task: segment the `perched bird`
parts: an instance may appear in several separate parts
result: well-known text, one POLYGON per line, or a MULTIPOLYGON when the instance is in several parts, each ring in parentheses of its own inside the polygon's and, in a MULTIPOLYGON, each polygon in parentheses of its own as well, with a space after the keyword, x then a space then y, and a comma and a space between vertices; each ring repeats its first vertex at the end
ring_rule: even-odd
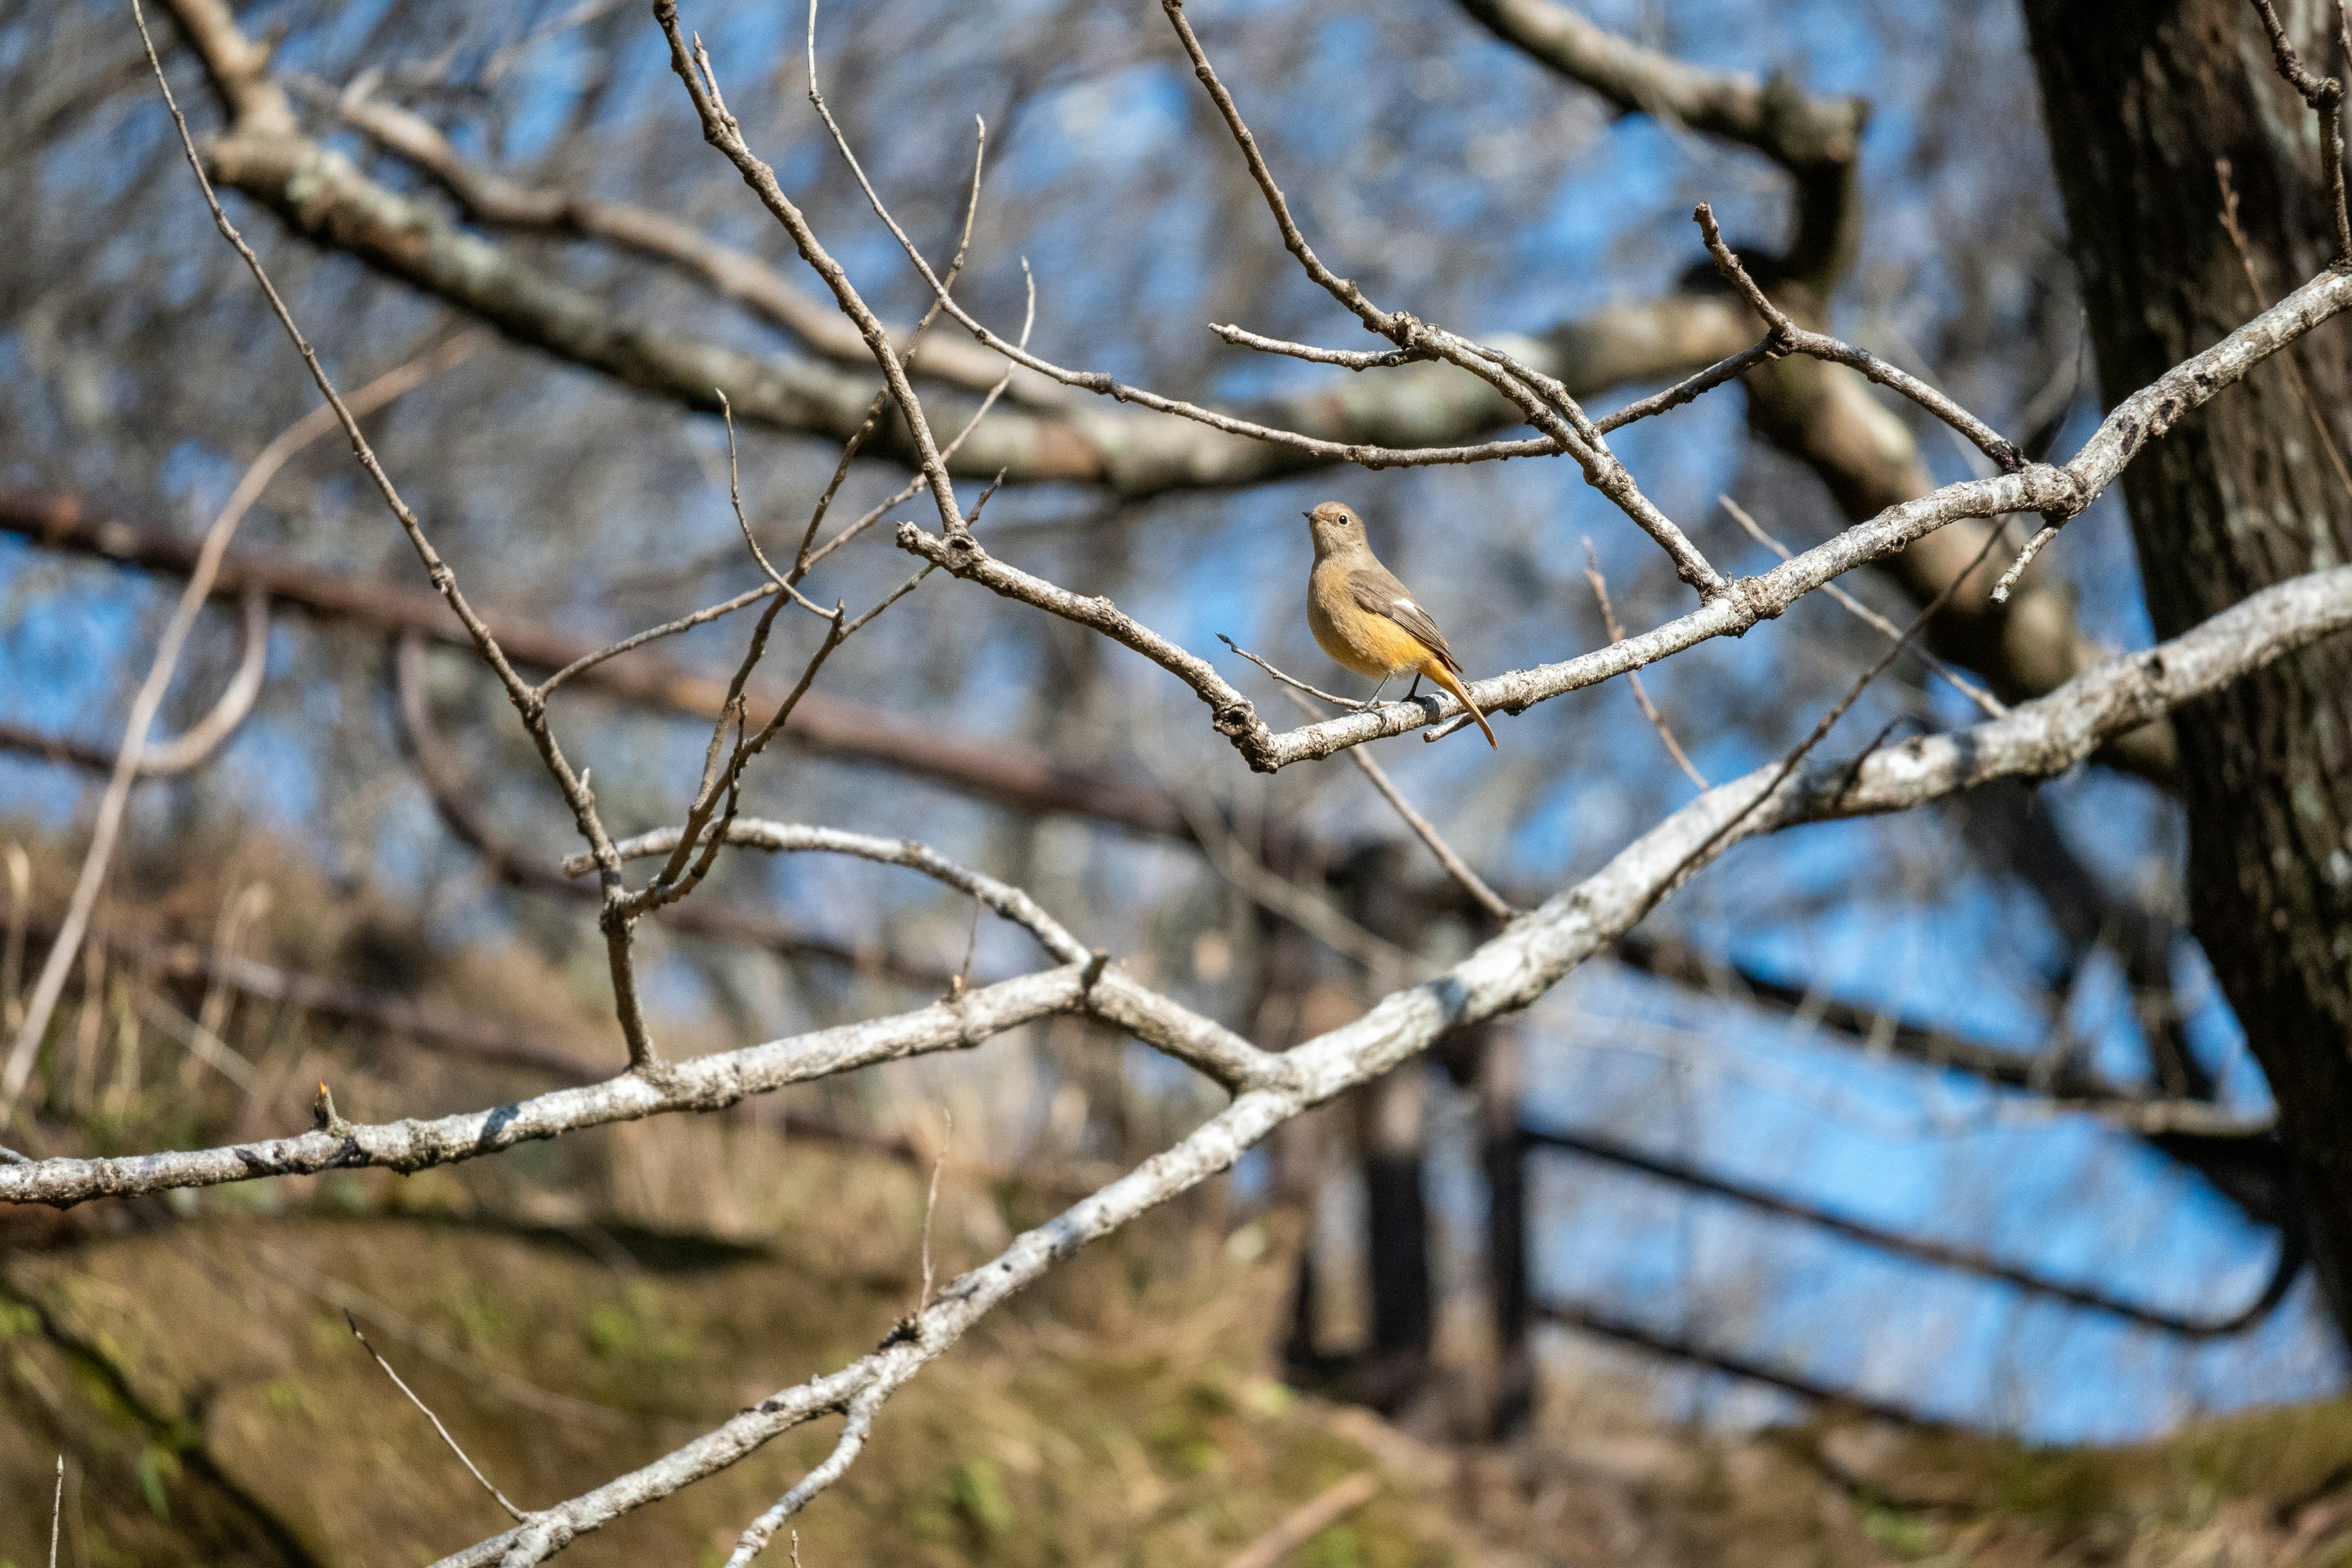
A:
POLYGON ((1308 623, 1317 642, 1337 663, 1358 674, 1387 680, 1408 669, 1429 678, 1464 704, 1493 747, 1497 744, 1494 731, 1462 680, 1459 666, 1433 619, 1371 552, 1361 519, 1343 503, 1325 502, 1304 514, 1309 523, 1316 555, 1308 590, 1308 623))

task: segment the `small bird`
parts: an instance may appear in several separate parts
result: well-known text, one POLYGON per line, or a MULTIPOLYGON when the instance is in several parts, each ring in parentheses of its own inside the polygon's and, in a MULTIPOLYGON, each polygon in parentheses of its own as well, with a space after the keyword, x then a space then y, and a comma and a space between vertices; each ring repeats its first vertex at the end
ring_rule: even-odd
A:
POLYGON ((1493 747, 1497 745, 1494 731, 1460 678, 1460 667, 1433 619, 1371 552, 1361 519, 1342 502, 1325 502, 1304 514, 1310 526, 1315 552, 1308 594, 1308 623, 1317 642, 1331 658, 1354 673, 1380 679, 1381 685, 1407 669, 1427 677, 1463 703, 1493 747))

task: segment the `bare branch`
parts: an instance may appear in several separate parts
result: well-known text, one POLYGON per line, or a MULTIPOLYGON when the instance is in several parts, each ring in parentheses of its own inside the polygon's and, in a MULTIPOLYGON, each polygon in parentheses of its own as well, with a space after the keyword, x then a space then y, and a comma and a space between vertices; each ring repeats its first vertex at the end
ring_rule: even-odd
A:
MULTIPOLYGON (((1430 821, 1409 802, 1370 754, 1369 747, 1350 748, 1347 754, 1410 828, 1432 852, 1445 871, 1492 917, 1507 923, 1522 912, 1496 892, 1451 847, 1430 821)), ((1311 714, 1317 712, 1305 698, 1293 695, 1294 702, 1311 714)))
MULTIPOLYGON (((881 1394, 870 1389, 849 1400, 845 1406, 845 1426, 829 1456, 742 1532, 727 1563, 727 1568, 743 1568, 772 1542, 773 1531, 843 1474, 859 1455, 869 1435, 874 1416, 881 1403, 881 1394)), ((791 1559, 795 1568, 800 1564, 796 1534, 793 1540, 791 1559)))
MULTIPOLYGON (((967 868, 912 839, 886 839, 836 829, 738 816, 727 824, 724 836, 730 844, 781 853, 821 852, 841 854, 913 869, 970 895, 994 912, 1031 932, 1048 954, 1065 963, 1087 963, 1094 953, 1023 889, 967 868)), ((674 853, 685 835, 679 828, 666 826, 615 843, 616 853, 624 859, 674 853)), ((577 876, 594 870, 593 858, 575 853, 562 862, 565 875, 577 876)))
MULTIPOLYGON (((2352 216, 2347 216, 2345 161, 2346 146, 2342 118, 2346 89, 2342 79, 2335 76, 2315 77, 2304 67, 2272 0, 2252 0, 2268 35, 2278 70, 2314 111, 2319 125, 2325 185, 2328 194, 2332 223, 2332 265, 2339 270, 2352 267, 2352 216)), ((2337 31, 2343 30, 2345 11, 2341 0, 2336 0, 2337 31)))
POLYGON ((530 1516, 511 1501, 469 1458, 436 1413, 421 1399, 368 1340, 348 1308, 344 1312, 346 1323, 354 1338, 414 1405, 426 1416, 449 1449, 507 1513, 519 1522, 527 1522, 530 1516))
MULTIPOLYGON (((1664 719, 1649 696, 1637 671, 1626 674, 1634 700, 1681 771, 1702 792, 1710 786, 1687 756, 1664 719)), ((1589 538, 1583 541, 1586 558, 1586 577, 1595 595, 1604 626, 1612 645, 1622 641, 1625 635, 1611 604, 1604 576, 1601 571, 1597 553, 1589 538)), ((1349 754, 1358 755, 1362 748, 1354 748, 1349 754)))
POLYGON ((1436 356, 1424 348, 1400 348, 1384 351, 1351 351, 1330 349, 1266 337, 1233 325, 1211 323, 1210 330, 1231 345, 1321 363, 1331 364, 1355 371, 1387 368, 1432 360, 1436 356))
MULTIPOLYGON (((1224 634, 1219 633, 1217 638, 1236 654, 1263 669, 1279 682, 1296 691, 1345 710, 1360 712, 1373 705, 1368 701, 1344 698, 1315 687, 1285 672, 1263 658, 1243 647, 1224 634)), ((1307 706, 1305 711, 1319 714, 1319 710, 1307 706)))
MULTIPOLYGON (((2008 707, 1924 647, 1916 651, 1921 662, 1990 717, 1998 718, 2008 712, 2008 707)), ((1891 639, 1900 639, 1903 631, 1885 616, 1868 607, 1834 582, 1823 584, 1822 591, 1853 616, 1891 639)), ((1718 502, 1741 528, 1785 562, 1791 559, 1791 552, 1727 495, 1718 495, 1718 502)))
MULTIPOLYGON (((1212 726, 1233 742, 1253 766, 1264 769, 1263 750, 1271 733, 1248 699, 1223 679, 1213 666, 1122 613, 1105 596, 1086 597, 1015 568, 992 556, 967 531, 943 539, 909 521, 900 523, 898 535, 900 547, 949 571, 951 574, 1092 629, 1139 653, 1182 680, 1210 707, 1212 726)), ((1458 709, 1449 698, 1441 701, 1458 709)))
POLYGON ((1699 203, 1693 213, 1719 272, 1737 288, 1769 329, 1770 340, 1783 351, 1844 364, 1907 398, 1955 429, 1983 452, 2004 472, 2017 472, 2025 461, 2018 448, 1947 395, 1876 355, 1828 335, 1798 327, 1758 286, 1725 242, 1708 204, 1699 203))
POLYGON ((652 1079, 631 1070, 587 1086, 560 1089, 496 1108, 429 1120, 373 1124, 336 1121, 301 1135, 207 1149, 99 1159, 43 1161, 0 1170, 0 1200, 69 1206, 90 1199, 369 1166, 406 1173, 488 1155, 563 1133, 668 1112, 721 1110, 752 1095, 889 1060, 973 1047, 1007 1029, 1084 1006, 1087 965, 1072 964, 971 990, 960 1001, 665 1065, 652 1079))
MULTIPOLYGON (((995 912, 1029 931, 1050 954, 1081 965, 1090 974, 1084 1008, 1231 1089, 1273 1071, 1274 1058, 1225 1028, 1137 984, 1078 941, 1025 891, 961 866, 916 841, 885 839, 828 828, 738 817, 726 824, 725 837, 732 844, 782 853, 812 852, 838 853, 912 869, 971 895, 995 912)), ((625 857, 672 853, 680 836, 677 828, 662 828, 626 841, 617 847, 625 857)), ((565 862, 565 870, 577 875, 589 866, 577 855, 565 862)))

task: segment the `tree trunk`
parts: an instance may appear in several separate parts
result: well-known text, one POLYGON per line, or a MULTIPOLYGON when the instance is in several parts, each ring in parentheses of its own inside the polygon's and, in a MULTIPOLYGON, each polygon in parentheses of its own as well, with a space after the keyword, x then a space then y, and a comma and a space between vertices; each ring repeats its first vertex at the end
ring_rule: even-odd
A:
MULTIPOLYGON (((2247 0, 2024 0, 2049 132, 2107 404, 2217 339, 2326 265, 2328 227, 2315 119, 2276 74, 2259 20, 2247 0), (2223 225, 2220 159, 2230 164, 2262 300, 2223 225)), ((2190 921, 2280 1103, 2283 1135, 2306 1198, 2321 1279, 2339 1324, 2352 1325, 2352 647, 2337 639, 2176 711, 2189 828, 2190 921)), ((2264 586, 2352 556, 2352 499, 2338 466, 2352 403, 2352 339, 2336 327, 2289 350, 2308 386, 2305 397, 2282 358, 2153 443, 2126 473, 2125 486, 2157 636, 2171 637, 2264 586)), ((2281 0, 2306 64, 2322 74, 2345 69, 2321 0, 2281 0)))

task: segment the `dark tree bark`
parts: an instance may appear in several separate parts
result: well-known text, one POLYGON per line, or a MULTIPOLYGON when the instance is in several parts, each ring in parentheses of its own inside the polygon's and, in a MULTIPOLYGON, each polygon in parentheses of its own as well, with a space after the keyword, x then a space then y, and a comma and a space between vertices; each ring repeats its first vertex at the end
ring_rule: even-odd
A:
MULTIPOLYGON (((2247 0, 2025 0, 2024 9, 2105 398, 2110 404, 2326 266, 2328 226, 2315 118, 2276 74, 2258 18, 2247 0), (2223 224, 2219 160, 2228 160, 2263 300, 2259 301, 2223 224)), ((2189 825, 2190 920, 2279 1100, 2284 1138, 2308 1204, 2321 1279, 2340 1324, 2352 1325, 2352 648, 2338 639, 2286 660, 2175 714, 2189 825)), ((2330 457, 2352 437, 2352 339, 2338 326, 2290 350, 2310 388, 2307 403, 2277 361, 2152 445, 2126 473, 2125 485, 2157 636, 2168 637, 2263 587, 2352 555, 2352 498, 2330 457)), ((2329 4, 2286 0, 2281 5, 2310 67, 2342 72, 2329 4)))

